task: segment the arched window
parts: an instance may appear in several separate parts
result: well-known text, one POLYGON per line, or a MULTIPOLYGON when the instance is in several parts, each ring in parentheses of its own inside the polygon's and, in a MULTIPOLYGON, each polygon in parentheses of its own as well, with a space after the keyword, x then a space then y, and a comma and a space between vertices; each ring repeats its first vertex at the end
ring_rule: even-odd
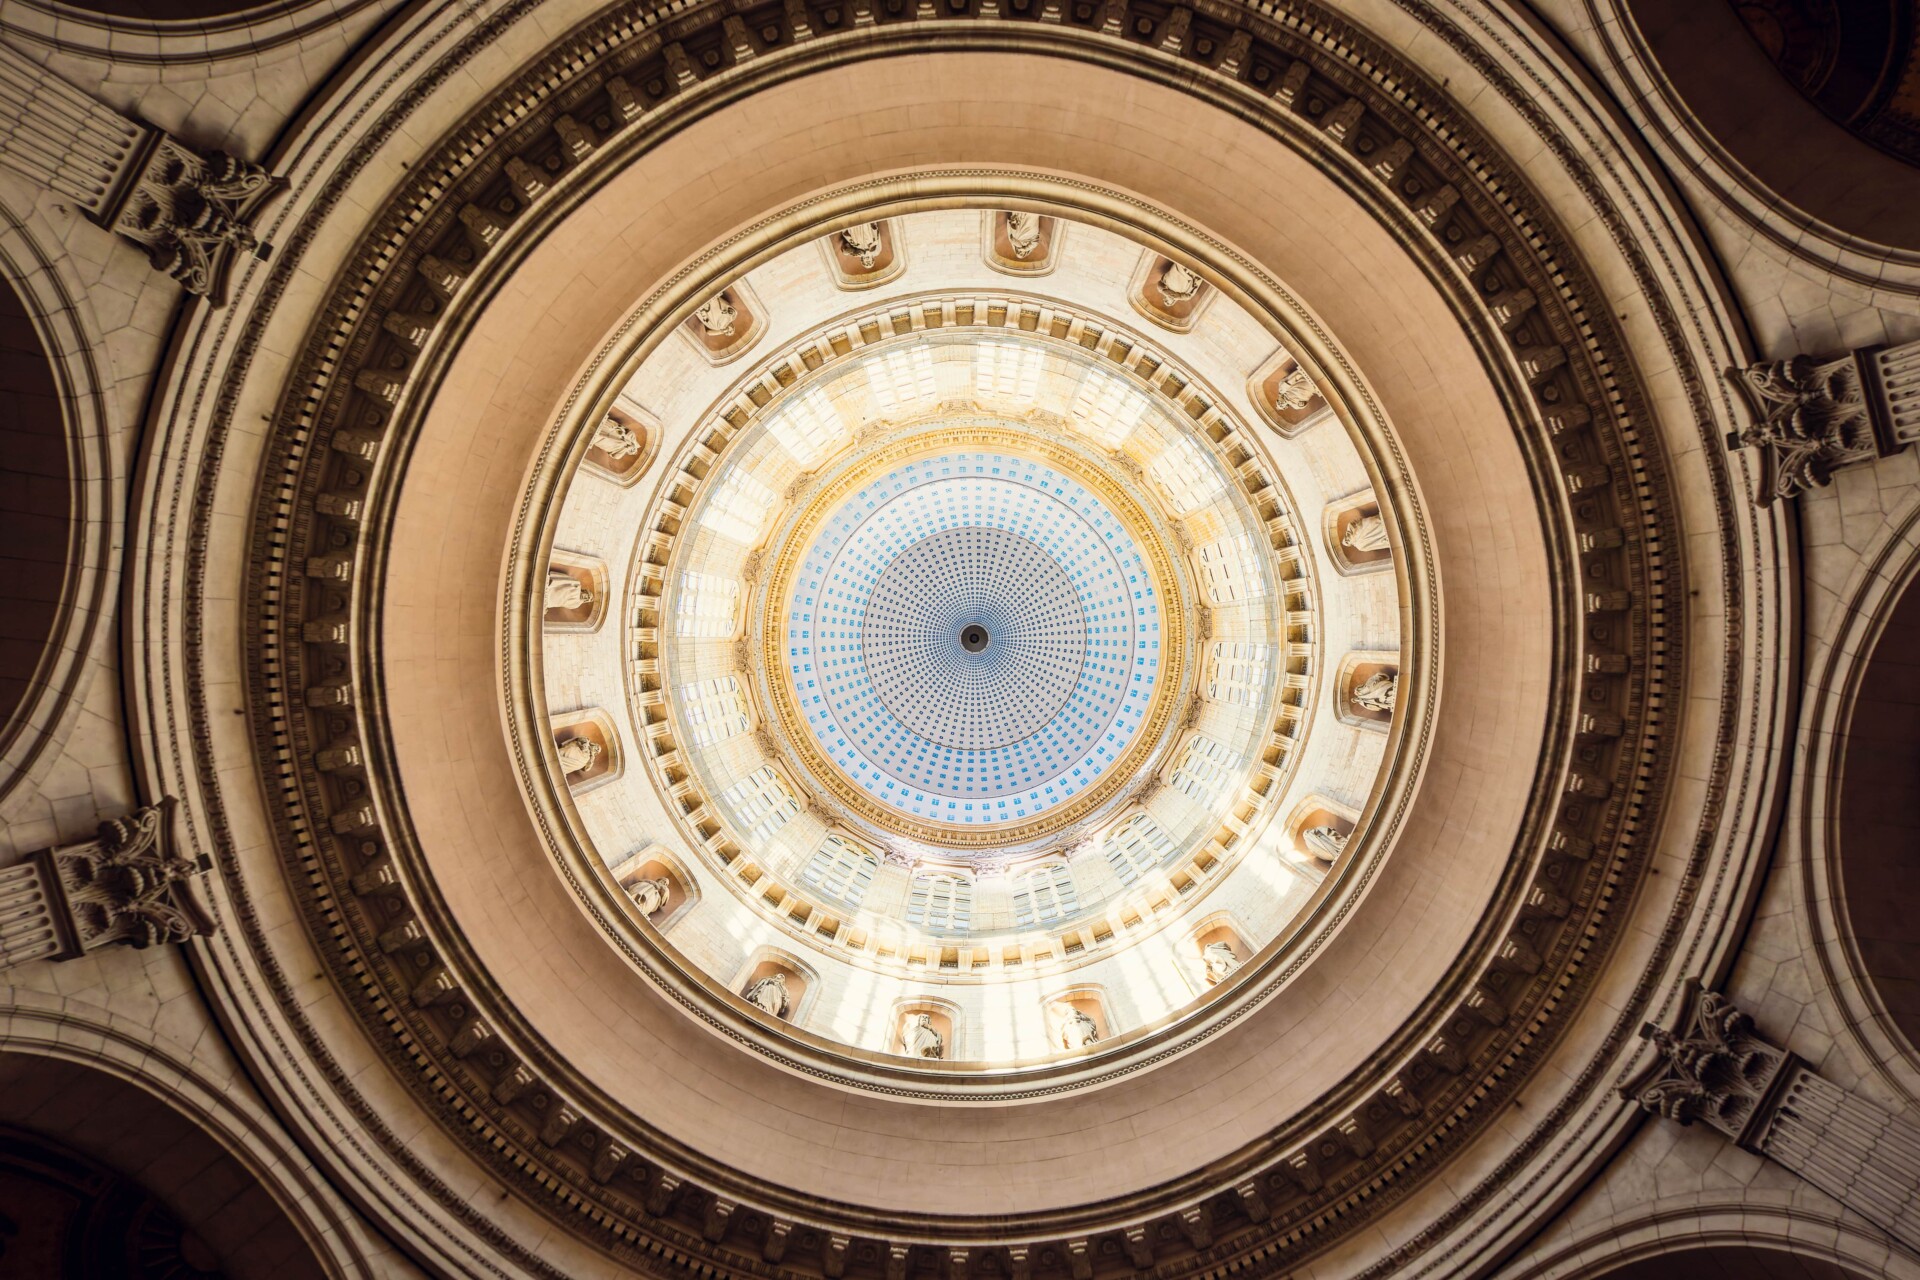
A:
POLYGON ((1235 754, 1223 744, 1205 735, 1194 735, 1168 778, 1169 786, 1187 796, 1203 808, 1209 808, 1215 803, 1227 783, 1236 760, 1235 754))
POLYGON ((744 696, 740 691, 737 677, 729 675, 690 683, 680 687, 679 695, 692 746, 703 746, 730 738, 744 732, 750 727, 751 719, 744 696))
POLYGON ((1070 867, 1065 863, 1052 863, 1027 871, 1017 881, 1013 897, 1015 924, 1022 927, 1047 923, 1073 915, 1078 911, 1077 895, 1070 867))
POLYGON ((748 547, 756 545, 769 515, 778 505, 776 494, 751 476, 745 468, 737 466, 727 470, 700 517, 700 523, 718 535, 748 547))
POLYGON ((674 608, 674 629, 677 636, 692 638, 711 637, 724 638, 734 633, 741 585, 735 579, 692 571, 680 573, 674 608))
POLYGON ((841 448, 852 437, 848 425, 830 399, 815 386, 787 403, 768 424, 768 431, 795 460, 802 470, 812 470, 841 448))
POLYGON ((829 836, 811 857, 801 873, 801 879, 826 895, 840 900, 850 907, 856 907, 861 903, 877 869, 878 859, 870 852, 849 838, 836 834, 829 836))
POLYGON ((931 931, 966 932, 971 928, 972 881, 960 875, 941 873, 927 873, 915 877, 911 886, 907 916, 908 922, 931 931))
POLYGON ((1197 574, 1211 604, 1224 605, 1265 595, 1265 584, 1258 567, 1258 549, 1251 534, 1242 533, 1218 539, 1197 548, 1192 554, 1197 574))
POLYGON ((1208 645, 1205 669, 1204 695, 1209 701, 1238 706, 1258 706, 1268 685, 1273 646, 1264 643, 1219 640, 1208 645))
POLYGON ((754 839, 764 839, 785 825, 800 810, 800 805, 772 765, 763 765, 721 792, 719 799, 732 810, 739 825, 754 839))
POLYGON ((1163 862, 1173 851, 1172 841, 1154 819, 1144 812, 1138 812, 1108 831, 1103 841, 1104 852, 1110 865, 1123 884, 1131 885, 1138 881, 1142 874, 1163 862))

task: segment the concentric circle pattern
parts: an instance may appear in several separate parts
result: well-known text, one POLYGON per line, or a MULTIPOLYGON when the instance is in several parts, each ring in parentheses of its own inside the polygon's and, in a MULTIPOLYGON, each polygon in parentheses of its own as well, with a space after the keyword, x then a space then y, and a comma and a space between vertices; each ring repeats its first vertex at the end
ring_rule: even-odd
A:
POLYGON ((966 526, 932 535, 899 554, 872 590, 861 629, 860 651, 880 703, 911 732, 940 746, 968 752, 990 752, 1028 739, 1058 715, 1079 684, 1087 654, 1088 626, 1083 602, 1064 568, 1036 543, 1001 528, 966 526))
POLYGON ((1161 598, 1130 531, 1105 503, 1075 479, 1040 461, 1001 453, 953 453, 907 461, 855 492, 820 527, 795 580, 789 615, 789 676, 810 732, 835 766, 878 801, 914 818, 957 825, 1026 821, 1076 797, 1116 765, 1143 725, 1160 672, 1161 598), (985 630, 986 642, 973 653, 964 632, 985 630))

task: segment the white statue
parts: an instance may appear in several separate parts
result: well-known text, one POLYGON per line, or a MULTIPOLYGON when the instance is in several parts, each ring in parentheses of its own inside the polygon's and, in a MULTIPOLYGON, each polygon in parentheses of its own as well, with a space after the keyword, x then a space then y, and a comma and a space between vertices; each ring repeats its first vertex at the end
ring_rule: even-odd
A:
POLYGON ((1041 240, 1041 224, 1039 215, 1029 212, 1011 212, 1006 215, 1006 235, 1009 246, 1015 258, 1024 261, 1037 251, 1041 240))
POLYGON ((931 1059, 940 1059, 944 1057, 944 1040, 932 1026, 930 1013, 921 1012, 910 1017, 901 1034, 901 1049, 906 1056, 931 1059))
POLYGON ((1096 1023, 1083 1011, 1072 1005, 1061 1004, 1054 1007, 1056 1015, 1060 1018, 1059 1037, 1062 1048, 1070 1052, 1083 1050, 1100 1039, 1096 1023))
POLYGON ((868 222, 844 229, 840 234, 841 243, 846 252, 859 258, 864 269, 872 270, 883 247, 881 230, 878 223, 868 222))
POLYGON ((642 443, 637 433, 629 426, 612 417, 606 417, 596 429, 592 447, 615 460, 637 455, 641 451, 642 443))
POLYGON ((1170 309, 1190 300, 1199 292, 1202 282, 1198 275, 1177 262, 1170 262, 1160 276, 1158 287, 1164 305, 1170 309))
POLYGON ((639 879, 627 887, 629 895, 643 916, 651 918, 666 904, 671 888, 671 881, 665 876, 639 879))
POLYGON ((1350 697, 1354 706, 1365 711, 1390 712, 1394 710, 1397 688, 1396 676, 1388 672, 1381 671, 1375 673, 1351 691, 1350 697))
POLYGON ((564 774, 573 775, 583 773, 591 769, 604 749, 599 744, 585 737, 572 737, 558 744, 559 759, 564 774))
POLYGON ((1305 371, 1296 366, 1277 385, 1275 390, 1276 408, 1283 412, 1297 411, 1307 408, 1319 395, 1317 388, 1305 371))
POLYGON ((791 1002, 784 973, 776 972, 751 983, 743 994, 745 999, 772 1017, 785 1019, 791 1008, 791 1002))
POLYGON ((1239 968, 1240 961, 1229 942, 1218 940, 1205 945, 1202 954, 1207 982, 1212 986, 1224 980, 1239 968))
POLYGON ((594 599, 594 594, 577 579, 561 570, 551 569, 545 581, 544 610, 576 610, 591 604, 594 599))
POLYGON ((1320 861, 1332 863, 1343 851, 1350 836, 1332 825, 1320 825, 1304 831, 1302 837, 1309 851, 1320 861))
POLYGON ((1389 548, 1388 532, 1381 516, 1373 514, 1365 515, 1349 524, 1341 538, 1341 544, 1349 550, 1366 553, 1384 550, 1389 548))
POLYGON ((695 318, 709 337, 732 337, 735 333, 735 321, 739 313, 733 303, 722 293, 715 296, 695 311, 695 318))

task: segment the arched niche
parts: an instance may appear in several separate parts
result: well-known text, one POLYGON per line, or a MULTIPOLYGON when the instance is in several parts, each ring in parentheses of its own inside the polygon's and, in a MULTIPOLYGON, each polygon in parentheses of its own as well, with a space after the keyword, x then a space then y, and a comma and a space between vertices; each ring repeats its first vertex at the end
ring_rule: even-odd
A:
POLYGON ((1009 275, 1035 277, 1049 274, 1059 262, 1069 224, 1060 218, 1034 213, 1021 214, 1008 210, 986 211, 982 216, 982 256, 986 263, 995 270, 1009 275))
POLYGON ((680 856, 664 845, 656 843, 644 847, 609 870, 621 889, 656 929, 664 933, 688 915, 700 903, 701 891, 697 878, 691 874, 680 856), (659 882, 666 881, 664 900, 649 916, 640 906, 639 892, 643 881, 659 882))
POLYGON ((1128 299, 1136 312, 1164 328, 1177 333, 1184 333, 1193 329, 1217 292, 1198 272, 1161 254, 1147 251, 1142 254, 1128 287, 1128 299))
POLYGON ((617 778, 624 769, 624 756, 619 735, 609 715, 600 708, 588 708, 554 715, 551 730, 560 770, 568 787, 577 795, 617 778))
POLYGON ((1393 555, 1377 497, 1367 490, 1328 504, 1323 516, 1323 533, 1330 558, 1340 573, 1349 575, 1391 570, 1393 555))
POLYGON ((743 999, 753 1003, 748 994, 763 980, 777 976, 784 978, 789 1004, 785 1012, 777 1015, 761 1006, 761 1011, 771 1017, 797 1025, 803 1025, 817 999, 820 987, 818 974, 811 965, 784 949, 764 947, 755 951, 742 967, 733 984, 733 990, 743 999))
POLYGON ((177 1276, 216 1274, 235 1280, 318 1280, 328 1274, 297 1226, 258 1177, 220 1141, 156 1096, 126 1081, 76 1062, 25 1053, 0 1053, 0 1202, 16 1230, 5 1242, 5 1275, 177 1276))
POLYGON ((0 614, 8 619, 0 631, 0 725, 8 722, 31 698, 66 587, 73 519, 72 473, 62 403, 51 360, 34 326, 27 304, 11 286, 0 287, 0 614))
POLYGON ((831 275, 839 288, 848 292, 871 289, 897 278, 908 268, 908 255, 899 220, 889 218, 855 224, 835 231, 821 238, 818 243, 831 275))
POLYGON ((936 996, 921 994, 896 1001, 884 1026, 885 1042, 881 1047, 882 1052, 909 1057, 903 1041, 912 1023, 921 1016, 926 1016, 931 1027, 941 1038, 943 1045, 942 1061, 959 1061, 979 1056, 968 1042, 967 1027, 957 1003, 936 996))
POLYGON ((608 569, 603 561, 587 555, 556 549, 549 558, 543 624, 548 631, 592 632, 598 628, 605 616, 610 589, 608 569))
POLYGON ((1116 1030, 1106 991, 1097 985, 1082 984, 1054 991, 1043 999, 1042 1004, 1050 1050, 1056 1053, 1097 1052, 1099 1043, 1111 1038, 1116 1030), (1065 1038, 1067 1025, 1074 1020, 1070 1010, 1092 1020, 1097 1039, 1083 1047, 1070 1046, 1065 1038))
POLYGON ((1400 671, 1400 656, 1396 653, 1385 651, 1355 651, 1344 656, 1335 679, 1335 713, 1342 722, 1383 733, 1393 721, 1400 671))
POLYGON ((1846 729, 1839 764, 1837 873, 1845 913, 1863 973, 1895 1027, 1911 1046, 1920 1046, 1920 657, 1913 640, 1920 635, 1920 591, 1911 577, 1890 610, 1868 658, 1846 729))
POLYGON ((595 426, 593 436, 582 463, 586 471, 623 487, 636 483, 647 471, 657 451, 661 433, 660 425, 637 406, 623 402, 615 404, 595 426))
POLYGON ((1920 170, 1875 147, 1827 116, 1782 75, 1731 4, 1721 0, 1621 0, 1679 104, 1711 141, 1776 197, 1839 230, 1882 245, 1909 249, 1920 247, 1920 170))
POLYGON ((1312 873, 1323 875, 1342 855, 1356 825, 1358 814, 1353 808, 1322 794, 1312 793, 1303 798, 1288 816, 1283 826, 1284 836, 1283 846, 1290 861, 1312 873), (1338 833, 1334 838, 1319 833, 1329 832, 1338 833))
POLYGON ((1186 942, 1179 954, 1183 974, 1197 993, 1203 993, 1209 988, 1227 980, 1233 972, 1248 961, 1256 949, 1250 941, 1247 934, 1229 911, 1217 911, 1205 917, 1190 931, 1186 942), (1210 948, 1220 945, 1227 947, 1232 952, 1232 969, 1223 974, 1218 971, 1209 953, 1210 948))
POLYGON ((1294 355, 1283 348, 1276 350, 1256 368, 1247 383, 1247 395, 1264 421, 1282 437, 1291 438, 1320 423, 1335 418, 1331 407, 1309 374, 1294 355))

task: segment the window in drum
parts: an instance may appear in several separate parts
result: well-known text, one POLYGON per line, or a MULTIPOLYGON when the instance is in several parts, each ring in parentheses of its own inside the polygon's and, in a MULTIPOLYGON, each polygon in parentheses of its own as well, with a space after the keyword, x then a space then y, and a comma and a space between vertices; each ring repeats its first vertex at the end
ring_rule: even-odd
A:
POLYGON ((801 880, 851 907, 859 907, 878 867, 878 859, 852 839, 832 834, 811 857, 801 873, 801 880))
POLYGON ((1023 927, 1047 923, 1073 915, 1078 911, 1077 895, 1070 867, 1065 863, 1052 863, 1029 871, 1021 877, 1013 896, 1013 902, 1016 925, 1023 927))
POLYGON ((718 798, 732 810, 739 825, 754 839, 765 839, 781 828, 799 812, 801 806, 771 765, 763 765, 721 792, 718 798))
POLYGON ((1243 641, 1213 641, 1208 648, 1205 681, 1205 695, 1210 701, 1238 706, 1257 707, 1266 692, 1271 664, 1272 645, 1243 641))
POLYGON ((688 570, 679 575, 674 605, 674 631, 677 636, 688 638, 727 638, 735 632, 740 594, 740 583, 730 578, 688 570))
POLYGON ((737 677, 724 675, 680 686, 679 696, 692 746, 705 746, 731 738, 747 731, 751 724, 751 717, 737 677))
POLYGON ((1226 787, 1237 758, 1233 752, 1223 744, 1205 735, 1195 735, 1169 777, 1169 786, 1187 796, 1204 809, 1210 807, 1226 787))
POLYGON ((1242 533, 1214 540, 1196 549, 1193 554, 1196 572, 1211 604, 1225 605, 1260 597, 1265 594, 1265 585, 1259 567, 1256 542, 1251 534, 1242 533))
POLYGON ((908 922, 931 931, 946 932, 967 932, 971 926, 972 882, 961 876, 934 873, 916 876, 911 885, 907 916, 908 922))
POLYGON ((778 506, 775 492, 757 481, 739 465, 726 472, 702 512, 699 523, 717 535, 748 547, 756 546, 769 514, 778 506))
POLYGON ((1105 854, 1110 865, 1122 883, 1130 886, 1138 881, 1143 873, 1163 862, 1173 851, 1172 841, 1152 817, 1143 812, 1135 814, 1108 832, 1103 842, 1105 854))

